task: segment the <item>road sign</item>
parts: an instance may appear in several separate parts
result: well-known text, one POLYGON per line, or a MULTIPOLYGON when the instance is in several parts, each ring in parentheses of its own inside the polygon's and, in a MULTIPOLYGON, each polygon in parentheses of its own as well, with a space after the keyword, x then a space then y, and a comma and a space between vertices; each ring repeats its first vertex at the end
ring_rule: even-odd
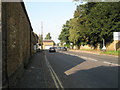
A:
POLYGON ((116 40, 120 40, 120 32, 113 32, 113 39, 116 40))

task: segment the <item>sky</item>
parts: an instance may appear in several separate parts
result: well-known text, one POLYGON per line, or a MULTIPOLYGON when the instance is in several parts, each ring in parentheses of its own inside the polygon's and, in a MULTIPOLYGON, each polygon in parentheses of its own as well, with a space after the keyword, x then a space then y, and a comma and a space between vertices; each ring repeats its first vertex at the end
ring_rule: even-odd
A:
POLYGON ((62 29, 63 24, 65 24, 67 20, 70 20, 68 19, 73 18, 74 11, 76 10, 76 6, 74 2, 73 4, 72 0, 71 2, 25 2, 24 1, 25 5, 29 18, 34 32, 38 34, 41 34, 41 22, 43 22, 43 36, 45 39, 46 34, 50 32, 52 39, 53 41, 54 39, 55 43, 59 43, 59 42, 58 38, 60 33, 62 29))

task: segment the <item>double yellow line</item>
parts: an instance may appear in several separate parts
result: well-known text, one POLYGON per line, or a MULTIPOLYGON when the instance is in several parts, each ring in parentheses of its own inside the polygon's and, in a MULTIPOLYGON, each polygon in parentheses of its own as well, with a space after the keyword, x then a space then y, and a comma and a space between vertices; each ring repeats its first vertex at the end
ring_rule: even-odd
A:
POLYGON ((45 60, 48 68, 51 74, 53 80, 57 89, 64 90, 64 88, 62 84, 61 83, 61 82, 56 74, 48 61, 46 54, 45 55, 45 60))

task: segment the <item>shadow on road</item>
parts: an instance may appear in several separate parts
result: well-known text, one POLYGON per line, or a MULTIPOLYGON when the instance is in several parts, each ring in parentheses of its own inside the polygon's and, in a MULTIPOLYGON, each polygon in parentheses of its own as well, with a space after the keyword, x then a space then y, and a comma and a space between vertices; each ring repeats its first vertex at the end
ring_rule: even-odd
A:
POLYGON ((65 88, 118 88, 118 68, 120 67, 116 66, 110 66, 106 64, 104 64, 97 62, 83 59, 79 57, 75 56, 62 53, 49 53, 48 56, 50 62, 51 62, 52 66, 56 72, 57 74, 63 82, 65 88))
POLYGON ((80 86, 84 88, 118 88, 118 67, 116 66, 100 66, 98 67, 97 67, 85 70, 79 70, 75 73, 68 76, 68 78, 74 79, 74 81, 78 81, 79 82, 75 82, 71 84, 74 86, 75 85, 76 87, 77 83, 80 83, 80 86), (76 80, 75 79, 75 77, 77 77, 76 80))
POLYGON ((67 54, 59 53, 58 51, 57 53, 47 53, 48 58, 51 64, 52 64, 52 66, 54 69, 59 69, 60 70, 60 72, 64 73, 67 70, 71 69, 73 67, 86 61, 87 60, 81 59, 79 57, 73 56, 72 55, 67 55, 67 54), (58 65, 57 68, 56 68, 56 65, 58 65), (60 65, 62 65, 60 66, 60 65), (52 63, 51 62, 52 62, 52 63), (61 66, 62 66, 62 67, 61 66))

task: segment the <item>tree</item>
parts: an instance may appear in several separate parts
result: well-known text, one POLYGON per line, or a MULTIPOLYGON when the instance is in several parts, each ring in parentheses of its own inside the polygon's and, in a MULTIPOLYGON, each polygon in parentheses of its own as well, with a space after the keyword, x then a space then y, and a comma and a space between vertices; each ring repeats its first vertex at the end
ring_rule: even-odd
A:
POLYGON ((43 44, 42 43, 43 38, 42 35, 39 35, 39 44, 43 44))
POLYGON ((89 14, 87 16, 86 23, 87 21, 86 25, 88 26, 88 29, 87 29, 89 33, 89 40, 90 44, 94 45, 95 47, 98 43, 102 43, 102 41, 105 41, 107 43, 112 41, 113 39, 112 40, 113 36, 113 32, 118 31, 120 31, 120 11, 119 6, 120 2, 117 3, 113 2, 108 2, 106 3, 98 3, 91 9, 89 14))
POLYGON ((45 38, 46 39, 51 39, 50 33, 48 33, 45 38))
POLYGON ((66 21, 66 25, 65 23, 62 28, 61 34, 60 34, 58 39, 63 43, 69 44, 69 38, 68 40, 69 36, 69 30, 70 26, 69 25, 69 21, 66 21))
POLYGON ((98 45, 99 44, 103 44, 103 40, 104 41, 107 43, 112 42, 113 40, 113 32, 120 32, 120 10, 119 8, 120 2, 117 3, 113 2, 88 2, 90 3, 85 3, 87 4, 77 6, 77 7, 74 13, 74 17, 71 19, 70 19, 68 24, 66 23, 63 28, 61 34, 59 36, 59 40, 62 42, 71 42, 78 46, 79 47, 81 45, 89 45, 94 46, 94 50, 98 45), (66 29, 66 25, 70 26, 66 29))
POLYGON ((70 33, 70 35, 69 40, 74 43, 74 44, 78 46, 78 50, 81 45, 85 45, 88 44, 88 38, 85 36, 89 36, 87 34, 87 30, 86 32, 87 29, 85 25, 86 19, 87 14, 89 13, 91 8, 96 4, 94 3, 87 3, 89 4, 81 5, 77 6, 77 8, 75 12, 74 13, 74 17, 71 21, 71 25, 70 23, 71 27, 69 31, 70 33))
MULTIPOLYGON (((78 37, 76 36, 79 34, 80 37, 78 39, 76 38, 76 42, 78 40, 80 40, 80 43, 81 44, 88 44, 94 46, 96 49, 96 47, 100 42, 101 44, 103 40, 107 43, 112 41, 113 36, 113 32, 118 31, 120 31, 120 11, 119 6, 120 2, 117 3, 113 2, 101 3, 103 2, 97 3, 91 3, 91 2, 84 5, 81 5, 77 6, 77 8, 74 14, 74 19, 77 18, 76 22, 74 24, 77 22, 80 24, 72 27, 74 27, 73 30, 75 31, 70 34, 76 33, 76 35, 74 36, 78 37), (81 41, 80 38, 81 36, 82 40, 81 41), (75 32, 79 32, 77 33, 75 32), (77 29, 79 30, 76 30, 77 29)), ((70 32, 72 31, 71 29, 70 32)))
POLYGON ((75 18, 71 19, 70 23, 71 27, 69 31, 70 35, 69 37, 69 41, 78 46, 79 48, 80 42, 80 37, 79 36, 81 35, 78 34, 79 32, 77 25, 78 25, 77 20, 78 19, 75 18))

